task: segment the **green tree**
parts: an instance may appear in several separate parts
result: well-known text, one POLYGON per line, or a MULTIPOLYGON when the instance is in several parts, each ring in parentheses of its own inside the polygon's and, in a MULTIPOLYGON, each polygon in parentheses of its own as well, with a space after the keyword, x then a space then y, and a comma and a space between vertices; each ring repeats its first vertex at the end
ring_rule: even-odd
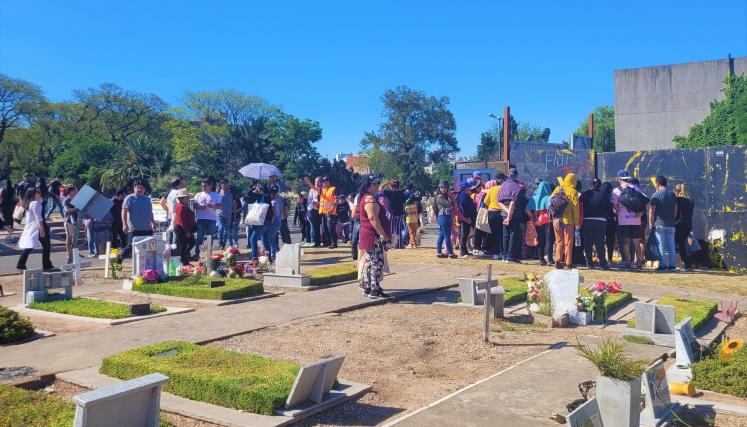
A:
POLYGON ((539 126, 533 125, 527 122, 519 124, 517 131, 516 132, 516 140, 537 142, 548 143, 550 135, 550 128, 542 128, 539 126))
MULTIPOLYGON (((598 107, 593 111, 594 119, 594 123, 593 146, 596 151, 601 152, 610 152, 615 151, 615 133, 614 110, 613 106, 607 105, 603 105, 598 107)), ((583 121, 575 133, 579 135, 588 135, 588 121, 583 121)))
POLYGON ((724 82, 724 87, 723 91, 725 96, 724 100, 712 102, 710 114, 700 123, 691 127, 687 136, 675 136, 674 138, 677 148, 688 148, 729 145, 747 145, 747 76, 743 74, 727 76, 724 82))
POLYGON ((50 167, 51 175, 61 175, 70 179, 79 187, 86 183, 95 188, 100 188, 101 175, 108 168, 112 155, 117 149, 117 145, 110 141, 79 133, 73 133, 65 136, 63 140, 64 145, 68 147, 65 151, 56 156, 50 167))
POLYGON ((117 149, 108 164, 106 169, 101 175, 101 187, 102 191, 121 189, 127 187, 131 181, 137 178, 147 181, 157 178, 166 173, 171 162, 171 146, 164 142, 142 136, 126 140, 117 149))
POLYGON ((430 181, 423 168, 430 163, 439 163, 446 160, 449 154, 458 151, 458 144, 455 136, 456 124, 452 113, 448 110, 449 98, 427 96, 423 91, 416 91, 404 86, 400 86, 393 90, 387 90, 381 98, 384 107, 382 115, 384 119, 376 131, 366 133, 360 144, 363 149, 377 149, 390 154, 394 163, 402 173, 401 179, 416 185, 421 181, 430 181))
POLYGON ((314 144, 322 139, 322 131, 319 122, 307 119, 302 120, 288 114, 281 113, 274 116, 268 124, 269 131, 267 136, 272 152, 272 158, 269 162, 280 168, 286 179, 296 179, 301 178, 315 167, 319 159, 319 154, 314 144))
POLYGON ((8 129, 24 127, 31 125, 35 116, 46 101, 39 87, 26 81, 9 77, 0 73, 0 145, 2 145, 3 140, 8 129))

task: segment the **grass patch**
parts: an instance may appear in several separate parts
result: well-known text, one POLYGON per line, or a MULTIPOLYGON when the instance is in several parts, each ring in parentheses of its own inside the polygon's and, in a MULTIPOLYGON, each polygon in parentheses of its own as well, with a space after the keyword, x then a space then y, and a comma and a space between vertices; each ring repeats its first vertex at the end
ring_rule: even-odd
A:
POLYGON ((626 335, 622 337, 626 341, 639 344, 653 345, 655 344, 650 338, 642 336, 630 335, 626 335))
POLYGON ((186 398, 265 415, 272 415, 274 410, 283 406, 289 394, 294 381, 300 369, 299 365, 291 362, 277 361, 257 356, 197 345, 181 341, 168 341, 135 349, 105 358, 100 373, 126 380, 157 372, 170 377, 170 381, 164 385, 164 390, 186 398))
POLYGON ((23 426, 68 427, 72 425, 76 406, 71 402, 64 401, 58 398, 37 392, 29 391, 0 383, 0 421, 0 425, 7 426, 23 426))
POLYGON ((30 337, 34 334, 34 329, 29 319, 21 318, 17 312, 8 309, 4 307, 0 306, 0 344, 5 344, 21 340, 30 337))
MULTIPOLYGON (((72 298, 74 299, 46 302, 35 302, 28 305, 29 308, 34 309, 58 313, 86 317, 108 319, 121 319, 131 317, 129 311, 128 305, 121 303, 94 299, 82 298, 72 298)), ((157 313, 166 311, 165 307, 151 305, 151 313, 157 313)))
POLYGON ((217 280, 204 275, 197 276, 189 275, 180 277, 171 277, 165 282, 154 284, 148 284, 144 283, 140 285, 133 284, 133 290, 140 292, 172 296, 198 299, 221 300, 227 300, 247 297, 262 294, 264 291, 262 283, 252 279, 240 278, 229 278, 219 279, 225 281, 225 285, 220 287, 210 288, 208 286, 209 280, 217 280))
POLYGON ((310 277, 310 285, 317 286, 353 280, 357 278, 358 272, 357 268, 348 264, 342 264, 340 265, 336 265, 320 267, 313 270, 309 273, 310 277))
MULTIPOLYGON (((675 306, 675 320, 678 324, 683 318, 692 317, 691 323, 694 332, 706 325, 717 312, 717 303, 709 300, 688 299, 669 295, 661 298, 657 301, 657 304, 675 306)), ((635 316, 627 322, 627 327, 635 328, 635 316)))
POLYGON ((716 392, 728 394, 742 398, 747 398, 747 347, 745 347, 734 354, 733 358, 727 361, 722 361, 715 357, 702 360, 691 365, 694 383, 698 389, 704 389, 716 392))
POLYGON ((509 277, 504 279, 500 279, 499 284, 505 289, 504 298, 504 305, 508 305, 527 299, 527 283, 523 278, 517 277, 509 277))

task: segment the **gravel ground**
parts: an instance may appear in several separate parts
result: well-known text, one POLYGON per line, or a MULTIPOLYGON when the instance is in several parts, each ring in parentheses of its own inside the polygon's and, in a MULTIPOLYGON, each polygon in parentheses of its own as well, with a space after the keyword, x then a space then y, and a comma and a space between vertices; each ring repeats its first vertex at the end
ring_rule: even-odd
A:
POLYGON ((482 342, 482 311, 437 305, 395 303, 274 327, 210 344, 218 347, 303 363, 338 354, 346 354, 347 358, 340 373, 341 378, 373 385, 373 390, 355 402, 350 402, 306 420, 302 425, 373 425, 399 414, 413 410, 539 352, 560 341, 567 341, 574 335, 570 330, 548 329, 497 320, 492 326, 491 340, 500 344, 491 347, 482 342))

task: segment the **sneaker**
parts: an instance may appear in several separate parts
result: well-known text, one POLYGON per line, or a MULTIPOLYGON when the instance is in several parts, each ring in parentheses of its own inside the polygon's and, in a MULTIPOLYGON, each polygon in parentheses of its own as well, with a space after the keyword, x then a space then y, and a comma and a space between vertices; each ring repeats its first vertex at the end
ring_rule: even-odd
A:
POLYGON ((669 270, 670 273, 674 273, 682 271, 679 268, 675 267, 670 267, 669 270))
POLYGON ((510 263, 518 264, 522 264, 522 262, 520 260, 516 259, 508 259, 507 262, 510 263))
POLYGON ((381 300, 386 299, 391 299, 392 297, 384 292, 379 290, 380 291, 370 293, 368 296, 371 299, 377 299, 381 300))
POLYGON ((441 253, 437 254, 437 258, 448 258, 448 256, 444 254, 439 254, 441 253))
POLYGON ((97 257, 97 254, 93 253, 90 253, 86 256, 90 258, 97 257))
POLYGON ((562 264, 558 261, 557 260, 554 264, 554 268, 557 269, 561 269, 563 268, 562 264))
POLYGON ((362 293, 362 297, 363 296, 367 297, 370 293, 371 292, 370 289, 361 289, 362 293))
POLYGON ((452 253, 453 254, 449 254, 448 257, 452 259, 454 259, 458 258, 457 255, 452 253))
POLYGON ((493 260, 497 260, 499 261, 503 258, 499 255, 493 255, 492 258, 493 260))

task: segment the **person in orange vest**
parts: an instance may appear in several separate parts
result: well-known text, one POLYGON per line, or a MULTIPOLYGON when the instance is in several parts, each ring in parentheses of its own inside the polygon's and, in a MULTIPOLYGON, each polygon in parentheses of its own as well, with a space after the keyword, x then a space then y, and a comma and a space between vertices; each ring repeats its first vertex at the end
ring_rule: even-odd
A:
POLYGON ((306 176, 304 180, 311 190, 319 192, 319 214, 322 220, 322 228, 326 241, 326 247, 333 249, 337 248, 337 236, 336 232, 337 218, 336 187, 332 186, 328 177, 322 177, 322 188, 316 187, 306 176))

